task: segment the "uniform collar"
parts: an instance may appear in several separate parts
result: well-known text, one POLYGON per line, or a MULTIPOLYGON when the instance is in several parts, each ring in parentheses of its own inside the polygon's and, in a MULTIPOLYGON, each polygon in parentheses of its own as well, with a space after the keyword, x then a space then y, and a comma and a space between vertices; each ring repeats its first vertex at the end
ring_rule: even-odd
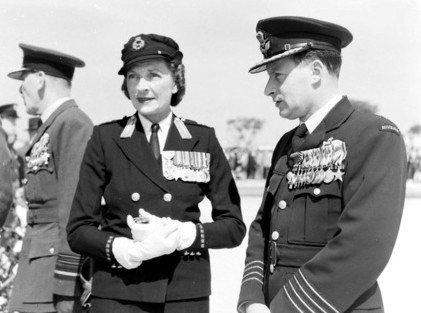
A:
POLYGON ((328 114, 335 105, 341 100, 343 96, 339 94, 333 97, 333 98, 320 108, 312 115, 311 115, 305 123, 309 133, 311 134, 322 121, 328 114))
POLYGON ((45 123, 48 119, 59 106, 65 102, 72 99, 71 97, 64 97, 54 102, 46 108, 46 110, 42 113, 40 117, 43 123, 45 123))
MULTIPOLYGON (((158 137, 160 144, 160 149, 162 153, 172 122, 173 116, 172 112, 169 115, 158 123, 160 127, 158 131, 158 137)), ((151 132, 151 126, 153 123, 143 116, 142 115, 138 113, 138 116, 145 133, 145 135, 148 141, 150 140, 151 132)))

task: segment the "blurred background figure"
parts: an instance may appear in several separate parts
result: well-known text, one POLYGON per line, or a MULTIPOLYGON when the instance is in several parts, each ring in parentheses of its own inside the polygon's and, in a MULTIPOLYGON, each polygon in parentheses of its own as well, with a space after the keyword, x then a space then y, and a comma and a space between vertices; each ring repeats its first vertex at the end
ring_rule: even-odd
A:
POLYGON ((10 160, 6 166, 10 188, 11 202, 9 207, 10 209, 1 232, 0 243, 0 278, 1 282, 0 293, 0 309, 3 312, 4 307, 10 298, 11 290, 16 272, 19 253, 21 248, 22 240, 24 232, 24 226, 18 216, 17 212, 17 208, 21 206, 19 203, 25 205, 24 202, 21 181, 24 175, 24 164, 23 159, 16 151, 14 145, 17 138, 17 131, 16 122, 19 117, 15 109, 16 104, 13 103, 9 104, 4 104, 0 106, 0 118, 3 131, 2 134, 10 156, 10 160))

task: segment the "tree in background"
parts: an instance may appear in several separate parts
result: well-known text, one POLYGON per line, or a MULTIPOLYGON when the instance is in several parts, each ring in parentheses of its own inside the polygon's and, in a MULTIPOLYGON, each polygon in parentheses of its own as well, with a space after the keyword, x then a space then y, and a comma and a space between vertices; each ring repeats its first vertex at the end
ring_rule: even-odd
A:
POLYGON ((238 117, 233 119, 228 119, 227 124, 231 143, 230 147, 226 147, 226 152, 228 160, 236 178, 238 179, 255 178, 255 174, 257 169, 258 164, 256 164, 255 151, 252 144, 256 135, 262 128, 264 124, 264 121, 260 119, 252 117, 238 117))
POLYGON ((238 118, 230 119, 227 122, 230 137, 231 135, 236 146, 244 148, 250 147, 258 131, 260 131, 264 124, 264 121, 260 119, 252 117, 236 117, 238 118))

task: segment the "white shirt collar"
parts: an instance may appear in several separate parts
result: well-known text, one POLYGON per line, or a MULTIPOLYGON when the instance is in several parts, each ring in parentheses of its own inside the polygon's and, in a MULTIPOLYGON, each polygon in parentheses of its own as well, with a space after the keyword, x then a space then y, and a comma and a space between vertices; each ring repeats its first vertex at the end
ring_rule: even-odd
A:
POLYGON ((73 98, 70 97, 65 97, 56 101, 47 107, 40 117, 43 123, 45 123, 47 120, 60 105, 69 100, 73 98))
MULTIPOLYGON (((171 112, 169 115, 158 123, 160 127, 158 131, 158 136, 160 149, 162 154, 163 149, 165 145, 166 141, 172 121, 173 115, 171 112)), ((144 129, 147 140, 150 141, 151 133, 151 127, 153 123, 146 118, 140 114, 138 112, 138 116, 143 128, 144 129)))
POLYGON ((327 115, 334 106, 341 100, 343 96, 339 94, 335 96, 330 100, 330 101, 320 108, 312 115, 308 118, 305 124, 309 133, 311 134, 327 115))

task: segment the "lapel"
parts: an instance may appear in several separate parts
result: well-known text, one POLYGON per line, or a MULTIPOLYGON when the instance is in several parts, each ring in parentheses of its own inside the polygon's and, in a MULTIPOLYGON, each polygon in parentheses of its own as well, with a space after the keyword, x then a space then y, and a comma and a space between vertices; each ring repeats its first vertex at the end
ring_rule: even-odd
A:
POLYGON ((134 116, 136 117, 136 121, 135 128, 132 134, 129 138, 120 138, 120 135, 126 125, 128 118, 124 119, 122 122, 121 128, 119 127, 114 137, 115 141, 122 151, 133 164, 151 180, 163 190, 169 191, 162 173, 161 165, 156 161, 149 143, 146 138, 144 130, 136 113, 134 116))
POLYGON ((33 146, 41 137, 51 125, 57 117, 58 116, 63 112, 68 109, 72 107, 78 107, 73 99, 66 101, 57 108, 50 116, 40 127, 37 131, 37 133, 31 141, 26 153, 27 154, 29 153, 33 146))
POLYGON ((164 150, 169 151, 173 150, 178 151, 192 151, 196 144, 198 143, 199 139, 197 135, 189 130, 193 138, 189 139, 183 139, 180 134, 174 122, 174 118, 178 118, 174 115, 173 116, 173 120, 170 127, 166 142, 164 146, 164 150))
POLYGON ((306 137, 306 146, 314 147, 318 147, 322 142, 327 140, 330 136, 326 134, 341 126, 348 118, 355 109, 353 107, 349 101, 347 97, 343 97, 332 109, 326 116, 322 121, 316 128, 312 134, 306 137))

